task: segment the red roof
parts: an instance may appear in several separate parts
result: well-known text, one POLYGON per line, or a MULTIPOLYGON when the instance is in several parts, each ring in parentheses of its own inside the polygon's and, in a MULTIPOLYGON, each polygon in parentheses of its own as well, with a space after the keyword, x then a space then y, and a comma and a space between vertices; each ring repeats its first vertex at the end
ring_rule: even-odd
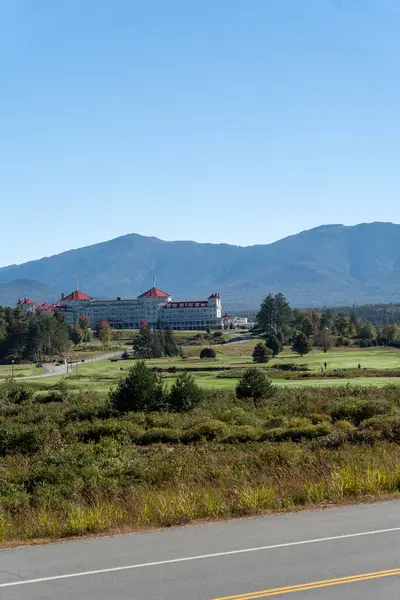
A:
POLYGON ((80 291, 76 290, 67 296, 61 299, 63 301, 69 301, 73 300, 80 301, 84 301, 93 300, 93 298, 87 295, 80 291))
POLYGON ((23 299, 18 300, 18 304, 21 305, 33 305, 34 307, 35 303, 30 299, 25 298, 23 299))
POLYGON ((152 287, 152 288, 139 296, 139 298, 150 297, 169 297, 169 295, 163 291, 155 287, 152 287))
POLYGON ((52 306, 52 305, 46 302, 39 307, 40 308, 51 308, 52 306))

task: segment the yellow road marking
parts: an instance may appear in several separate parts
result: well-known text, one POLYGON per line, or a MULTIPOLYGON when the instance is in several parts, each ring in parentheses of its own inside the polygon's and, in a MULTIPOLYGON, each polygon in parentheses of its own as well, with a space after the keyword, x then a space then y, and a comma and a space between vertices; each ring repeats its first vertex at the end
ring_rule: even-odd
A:
POLYGON ((305 591, 338 585, 365 581, 375 579, 395 576, 400 575, 400 568, 387 570, 362 574, 339 578, 294 585, 271 589, 262 590, 255 592, 246 593, 218 598, 212 600, 252 600, 297 592, 305 591))

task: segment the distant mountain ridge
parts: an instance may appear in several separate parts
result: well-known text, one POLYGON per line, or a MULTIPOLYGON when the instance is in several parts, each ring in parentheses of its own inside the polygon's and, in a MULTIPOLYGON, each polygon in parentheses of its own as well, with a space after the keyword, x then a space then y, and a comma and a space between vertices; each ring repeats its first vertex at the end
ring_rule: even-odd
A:
POLYGON ((16 304, 17 299, 31 297, 35 299, 37 303, 42 303, 46 301, 51 301, 55 300, 55 292, 49 287, 37 281, 29 279, 22 279, 18 280, 14 280, 4 284, 0 284, 0 305, 7 306, 12 306, 16 304))
POLYGON ((28 295, 35 296, 37 284, 45 286, 54 297, 70 292, 78 279, 82 290, 95 297, 134 297, 150 287, 154 276, 159 287, 178 299, 198 299, 217 291, 221 294, 224 306, 232 310, 257 308, 262 298, 269 292, 282 291, 294 306, 348 305, 355 303, 400 302, 400 225, 378 222, 347 227, 342 225, 325 225, 290 236, 271 244, 243 247, 225 244, 213 244, 184 241, 167 242, 157 238, 131 234, 108 241, 18 265, 0 268, 0 304, 10 304, 10 282, 17 280, 33 280, 32 291, 28 295), (5 296, 2 291, 6 283, 9 289, 5 296))

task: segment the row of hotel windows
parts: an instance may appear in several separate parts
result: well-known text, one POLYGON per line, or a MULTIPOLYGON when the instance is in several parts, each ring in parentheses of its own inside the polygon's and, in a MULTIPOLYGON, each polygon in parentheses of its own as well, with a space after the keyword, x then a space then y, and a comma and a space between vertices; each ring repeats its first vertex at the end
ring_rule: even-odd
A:
POLYGON ((173 302, 166 304, 165 308, 179 308, 196 307, 194 308, 203 307, 207 307, 209 303, 205 302, 173 302))

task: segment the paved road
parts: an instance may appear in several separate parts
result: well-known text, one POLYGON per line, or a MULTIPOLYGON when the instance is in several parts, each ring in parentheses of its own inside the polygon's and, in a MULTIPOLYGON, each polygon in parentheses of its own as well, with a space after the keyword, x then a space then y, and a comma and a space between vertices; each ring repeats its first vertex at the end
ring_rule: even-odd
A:
POLYGON ((283 598, 323 600, 398 600, 400 596, 400 501, 387 503, 236 521, 107 538, 17 549, 0 552, 0 600, 158 600, 205 600, 227 598, 241 600, 279 596, 283 598))
MULTIPOLYGON (((66 365, 44 364, 44 368, 45 372, 39 375, 29 376, 18 378, 18 380, 31 379, 35 379, 51 377, 56 376, 67 375, 66 369, 66 365)), ((107 353, 85 361, 88 365, 94 362, 98 362, 110 359, 115 356, 120 357, 120 351, 115 352, 107 353)), ((72 374, 76 369, 78 364, 74 363, 69 365, 68 370, 69 374, 72 374)), ((78 363, 79 366, 82 363, 78 363)))

